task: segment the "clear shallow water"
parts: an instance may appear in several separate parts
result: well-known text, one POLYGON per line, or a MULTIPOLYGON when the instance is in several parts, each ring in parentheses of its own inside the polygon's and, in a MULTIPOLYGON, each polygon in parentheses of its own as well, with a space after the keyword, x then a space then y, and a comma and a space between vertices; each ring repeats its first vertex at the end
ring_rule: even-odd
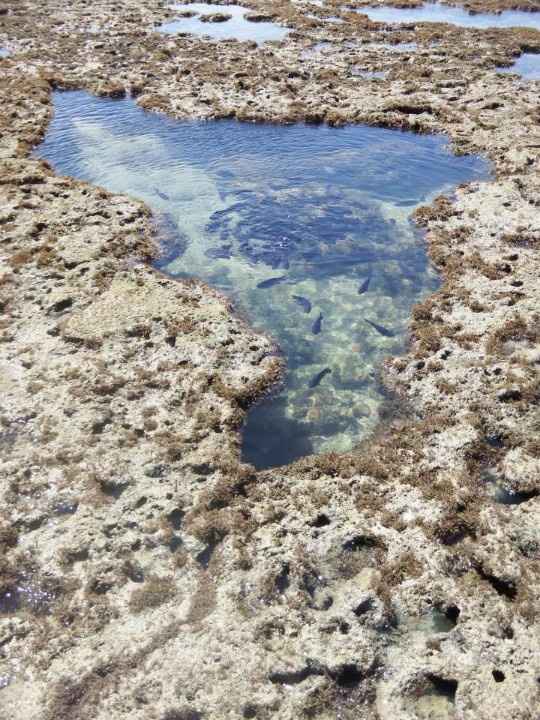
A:
POLYGON ((523 78, 529 80, 540 80, 540 53, 524 53, 509 67, 503 67, 497 68, 498 72, 517 74, 523 78))
POLYGON ((246 20, 244 16, 255 11, 238 5, 227 5, 195 3, 184 5, 176 5, 177 12, 194 12, 198 14, 193 17, 180 17, 159 27, 158 31, 168 34, 189 33, 199 36, 208 36, 216 40, 231 39, 261 43, 268 41, 282 40, 288 33, 289 29, 272 22, 254 22, 246 20), (231 15, 230 19, 224 22, 203 22, 200 17, 215 13, 231 15))
POLYGON ((382 398, 377 381, 377 370, 384 355, 401 352, 411 306, 437 287, 437 279, 428 264, 422 242, 407 219, 417 204, 466 180, 487 176, 487 166, 477 158, 454 157, 448 152, 444 138, 359 126, 349 127, 256 125, 231 121, 181 122, 141 111, 132 100, 97 99, 81 92, 55 93, 55 116, 38 153, 61 172, 143 199, 153 208, 167 234, 175 238, 159 265, 173 276, 197 276, 230 295, 254 326, 273 335, 285 353, 289 370, 283 391, 250 412, 244 435, 244 458, 260 467, 276 465, 312 452, 350 449, 375 426, 382 398))
POLYGON ((477 14, 470 14, 463 8, 447 6, 437 2, 429 2, 417 8, 373 7, 358 8, 357 12, 367 15, 371 20, 389 23, 429 22, 451 23, 458 26, 483 29, 494 27, 500 28, 513 27, 528 27, 540 29, 540 12, 534 13, 514 10, 505 11, 500 14, 485 13, 477 14))

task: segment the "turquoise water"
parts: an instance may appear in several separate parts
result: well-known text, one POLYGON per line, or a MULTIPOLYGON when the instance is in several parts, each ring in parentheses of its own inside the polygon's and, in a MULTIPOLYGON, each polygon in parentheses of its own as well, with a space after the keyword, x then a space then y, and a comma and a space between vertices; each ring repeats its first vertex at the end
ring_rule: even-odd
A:
POLYGON ((527 80, 540 80, 540 53, 523 53, 510 67, 504 68, 497 68, 498 72, 517 74, 527 80))
POLYGON ((429 265, 421 240, 407 218, 418 204, 466 180, 487 176, 487 166, 477 158, 451 156, 444 138, 367 127, 287 126, 240 123, 234 121, 182 122, 142 111, 132 100, 98 99, 80 91, 54 94, 55 115, 38 154, 53 164, 58 171, 140 198, 152 207, 169 241, 159 266, 174 277, 196 276, 227 293, 255 327, 273 336, 287 358, 288 371, 283 390, 250 412, 244 434, 244 457, 259 467, 276 465, 313 452, 350 449, 374 427, 383 398, 377 374, 384 355, 402 352, 411 306, 438 287, 437 277, 429 265))
POLYGON ((255 11, 238 5, 227 5, 196 3, 174 6, 179 13, 188 12, 196 13, 195 17, 182 17, 162 25, 157 30, 167 34, 188 33, 200 36, 208 36, 215 40, 232 39, 243 41, 253 41, 258 43, 281 40, 288 34, 289 29, 272 22, 253 22, 245 19, 244 16, 255 11), (219 13, 233 16, 229 20, 222 22, 202 22, 201 17, 215 13, 219 13))
POLYGON ((463 8, 447 6, 437 2, 428 2, 417 8, 397 8, 388 6, 359 8, 357 12, 367 15, 371 20, 389 23, 430 22, 449 23, 464 27, 485 29, 494 27, 503 28, 518 26, 540 29, 540 11, 535 13, 513 10, 505 11, 499 14, 487 13, 471 14, 463 8))

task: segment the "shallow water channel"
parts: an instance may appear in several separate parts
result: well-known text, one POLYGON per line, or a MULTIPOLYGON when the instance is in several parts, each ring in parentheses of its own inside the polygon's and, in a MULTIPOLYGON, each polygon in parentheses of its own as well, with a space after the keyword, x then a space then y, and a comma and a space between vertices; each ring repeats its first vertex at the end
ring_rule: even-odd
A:
POLYGON ((173 277, 196 276, 227 293, 255 327, 274 336, 287 358, 288 372, 283 390, 250 412, 244 435, 244 458, 260 467, 277 465, 312 452, 350 449, 374 427, 383 398, 376 378, 383 356, 402 352, 410 307, 436 288, 438 279, 429 265, 421 238, 407 219, 416 206, 468 179, 487 177, 487 164, 475 157, 453 157, 444 138, 368 127, 286 126, 241 123, 233 121, 176 121, 140 110, 132 100, 98 99, 82 92, 55 93, 55 116, 38 153, 59 171, 144 200, 152 208, 172 242, 158 265, 173 277))
POLYGON ((470 13, 465 9, 436 2, 427 2, 421 6, 412 8, 398 8, 390 6, 368 7, 358 8, 357 12, 367 15, 373 21, 393 23, 429 22, 448 23, 463 27, 484 29, 488 28, 527 27, 540 29, 540 12, 530 12, 515 10, 507 10, 498 14, 492 13, 470 13))

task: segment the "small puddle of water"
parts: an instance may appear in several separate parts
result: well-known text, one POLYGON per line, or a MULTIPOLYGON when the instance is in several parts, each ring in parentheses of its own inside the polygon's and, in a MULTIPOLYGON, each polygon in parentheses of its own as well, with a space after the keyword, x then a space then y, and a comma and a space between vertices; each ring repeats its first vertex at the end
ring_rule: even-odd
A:
POLYGON ((499 14, 490 13, 472 14, 461 8, 449 6, 436 2, 429 2, 417 8, 397 8, 388 6, 378 7, 367 7, 359 8, 356 12, 367 15, 371 20, 380 22, 393 23, 428 22, 450 23, 458 26, 483 29, 487 28, 528 27, 540 29, 540 12, 529 12, 514 10, 505 11, 499 14))
POLYGON ((193 17, 180 17, 159 27, 158 31, 167 34, 188 33, 200 36, 208 36, 215 40, 234 39, 240 41, 251 41, 259 43, 282 40, 288 33, 288 29, 272 22, 255 22, 246 20, 244 16, 255 11, 239 5, 227 5, 195 3, 174 6, 180 12, 191 12, 198 13, 193 17), (223 22, 203 22, 200 17, 216 13, 230 15, 231 18, 223 22))
POLYGON ((497 68, 498 72, 516 74, 527 80, 540 80, 540 53, 524 53, 509 67, 501 67, 497 68))
POLYGON ((351 67, 351 76, 367 80, 373 80, 384 79, 388 74, 384 71, 371 71, 363 70, 355 66, 351 67))
POLYGON ((416 205, 466 180, 487 177, 487 165, 478 158, 452 156, 445 138, 367 127, 287 126, 241 123, 235 121, 181 122, 143 111, 131 100, 98 99, 80 91, 54 94, 55 115, 38 154, 52 163, 58 171, 145 200, 177 240, 159 266, 172 276, 196 276, 228 294, 256 328, 272 334, 287 357, 288 373, 283 391, 250 411, 244 435, 244 458, 259 467, 275 466, 314 452, 350 449, 376 426, 382 397, 376 377, 383 356, 402 352, 411 306, 436 288, 439 281, 428 263, 423 243, 408 219, 416 205))
POLYGON ((391 45, 393 44, 385 44, 384 47, 392 52, 402 53, 409 52, 413 52, 417 50, 417 43, 413 42, 404 42, 391 45))
POLYGON ((5 48, 0 47, 0 58, 4 58, 9 56, 10 55, 10 51, 5 48))

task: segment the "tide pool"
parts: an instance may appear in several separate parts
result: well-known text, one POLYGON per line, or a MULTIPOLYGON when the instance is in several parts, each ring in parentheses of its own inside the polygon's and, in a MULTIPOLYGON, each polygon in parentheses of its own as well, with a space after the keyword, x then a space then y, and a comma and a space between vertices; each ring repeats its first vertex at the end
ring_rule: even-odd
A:
POLYGON ((254 327, 274 337, 286 358, 288 370, 282 390, 250 411, 244 433, 243 457, 260 468, 277 465, 314 452, 349 450, 375 427, 384 397, 378 378, 383 357, 402 352, 412 305, 437 288, 438 278, 428 262, 422 238, 408 220, 417 205, 465 181, 488 177, 487 164, 478 158, 452 156, 445 138, 362 126, 333 127, 300 125, 286 126, 219 121, 177 121, 141 110, 132 100, 99 99, 82 92, 54 93, 55 114, 43 143, 35 151, 58 171, 146 201, 168 240, 165 255, 155 264, 174 277, 198 277, 226 293, 254 327))
POLYGON ((463 8, 446 5, 438 2, 428 2, 421 6, 413 8, 398 8, 389 6, 365 7, 360 8, 355 11, 364 14, 374 21, 389 23, 434 22, 454 24, 463 27, 484 29, 491 28, 526 27, 540 29, 540 12, 528 12, 516 10, 503 11, 499 14, 491 13, 470 13, 463 8))
POLYGON ((167 34, 188 33, 203 37, 207 36, 215 40, 234 39, 240 41, 251 41, 259 43, 281 40, 289 33, 288 29, 276 23, 268 21, 249 21, 245 16, 255 12, 251 9, 238 5, 226 5, 199 3, 175 5, 175 8, 179 14, 186 13, 193 13, 193 17, 179 17, 160 26, 157 31, 167 34), (213 14, 230 15, 230 19, 217 22, 207 21, 203 19, 213 14))

